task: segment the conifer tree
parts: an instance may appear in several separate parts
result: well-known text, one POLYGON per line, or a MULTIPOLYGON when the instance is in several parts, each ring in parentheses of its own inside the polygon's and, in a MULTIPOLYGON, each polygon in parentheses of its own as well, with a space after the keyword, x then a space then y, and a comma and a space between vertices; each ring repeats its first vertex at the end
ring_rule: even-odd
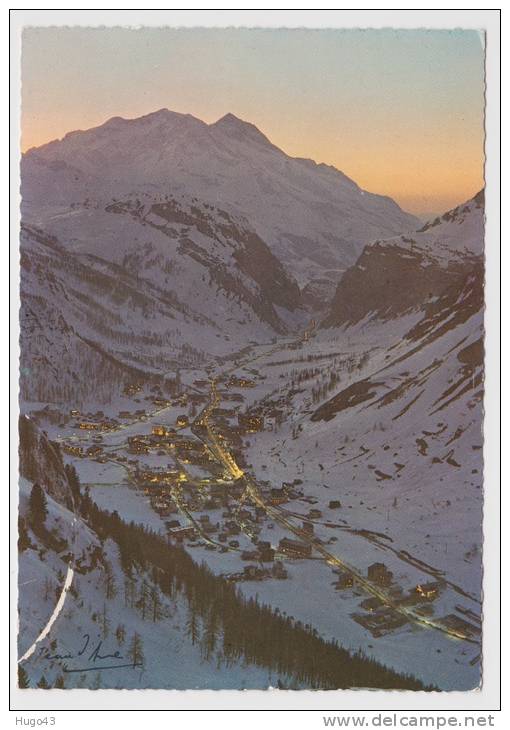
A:
POLYGON ((157 586, 152 586, 150 593, 150 595, 152 606, 152 619, 154 623, 160 620, 162 616, 161 605, 161 600, 159 592, 157 586))
POLYGON ((18 516, 18 551, 23 552, 31 546, 31 543, 27 528, 26 523, 22 516, 18 516))
POLYGON ((43 490, 38 483, 34 483, 29 499, 29 513, 32 522, 36 524, 44 524, 47 516, 47 502, 45 494, 43 490))
POLYGON ((197 617, 193 606, 190 606, 188 618, 186 628, 187 634, 190 638, 193 645, 197 643, 199 639, 199 626, 197 617))
POLYGON ((113 599, 116 595, 117 591, 113 571, 110 563, 105 561, 104 572, 104 582, 106 598, 109 600, 113 599))
POLYGON ((115 633, 118 644, 121 645, 123 644, 125 640, 126 632, 124 624, 119 624, 116 629, 115 633))
POLYGON ((143 653, 143 647, 142 640, 139 634, 135 632, 131 641, 128 653, 129 658, 132 660, 133 666, 143 666, 145 661, 143 653))
POLYGON ((217 618, 214 610, 211 610, 208 615, 203 636, 203 654, 206 659, 209 659, 212 655, 216 646, 217 634, 217 618))
POLYGON ((30 687, 30 684, 27 672, 22 666, 18 665, 18 688, 22 689, 30 687))
POLYGON ((146 581, 144 580, 141 587, 140 594, 139 598, 137 602, 137 606, 140 610, 142 614, 142 620, 145 620, 148 609, 149 599, 149 587, 146 581))

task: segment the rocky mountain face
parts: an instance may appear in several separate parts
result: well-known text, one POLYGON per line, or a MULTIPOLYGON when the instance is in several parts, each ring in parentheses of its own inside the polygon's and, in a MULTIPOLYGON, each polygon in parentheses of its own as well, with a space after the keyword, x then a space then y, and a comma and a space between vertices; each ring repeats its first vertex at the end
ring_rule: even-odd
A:
POLYGON ((72 498, 69 488, 61 453, 58 447, 47 438, 46 434, 40 431, 33 420, 27 416, 20 416, 19 421, 19 470, 22 477, 32 482, 38 482, 43 489, 56 500, 68 508, 72 508, 72 498))
POLYGON ((372 239, 395 235, 418 226, 417 219, 401 210, 392 199, 366 192, 336 168, 308 160, 290 157, 270 142, 256 127, 229 114, 213 124, 207 124, 189 115, 178 114, 164 109, 134 120, 114 118, 97 128, 69 133, 63 138, 27 152, 22 161, 23 218, 57 236, 68 229, 68 217, 72 217, 71 236, 83 245, 91 245, 95 234, 90 205, 104 209, 115 199, 124 200, 146 193, 178 198, 182 195, 219 207, 236 216, 245 216, 253 230, 269 247, 302 286, 319 274, 338 281, 338 273, 354 262, 365 244, 372 239))
POLYGON ((416 309, 432 307, 447 291, 460 291, 469 275, 481 276, 483 246, 484 208, 484 195, 482 190, 475 198, 423 226, 415 232, 384 240, 378 240, 366 246, 355 264, 344 273, 338 285, 323 326, 332 327, 359 322, 365 318, 391 319, 416 309))

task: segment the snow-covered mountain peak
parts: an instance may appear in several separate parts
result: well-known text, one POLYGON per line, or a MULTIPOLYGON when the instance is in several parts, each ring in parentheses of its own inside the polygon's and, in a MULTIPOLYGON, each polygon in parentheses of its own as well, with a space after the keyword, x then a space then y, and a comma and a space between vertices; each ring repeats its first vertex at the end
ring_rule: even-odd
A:
POLYGON ((230 137, 240 140, 256 142, 265 144, 280 152, 260 130, 253 124, 245 121, 237 117, 233 114, 229 112, 212 124, 210 126, 212 130, 218 131, 230 137))
POLYGON ((245 216, 250 226, 301 284, 325 276, 336 282, 340 272, 355 261, 365 244, 374 239, 391 237, 417 228, 418 220, 402 210, 390 199, 364 191, 339 170, 313 161, 291 157, 272 143, 256 126, 229 113, 210 125, 191 115, 161 109, 136 119, 112 118, 99 127, 75 132, 26 153, 22 158, 23 218, 57 236, 61 235, 62 215, 74 215, 77 209, 96 201, 102 209, 113 200, 138 197, 147 192, 157 195, 185 196, 220 208, 235 216, 245 216))

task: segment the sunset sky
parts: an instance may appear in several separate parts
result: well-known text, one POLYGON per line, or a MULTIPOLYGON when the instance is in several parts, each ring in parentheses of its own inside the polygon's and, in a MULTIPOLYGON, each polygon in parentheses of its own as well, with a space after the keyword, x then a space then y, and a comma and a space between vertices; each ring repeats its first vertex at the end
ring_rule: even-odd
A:
POLYGON ((228 112, 253 123, 288 154, 334 165, 367 190, 392 196, 404 209, 422 216, 446 210, 474 195, 483 185, 483 152, 484 60, 483 37, 475 31, 172 29, 74 28, 25 28, 22 47, 22 150, 62 137, 68 131, 96 126, 113 116, 136 117, 164 107, 212 122, 228 112))

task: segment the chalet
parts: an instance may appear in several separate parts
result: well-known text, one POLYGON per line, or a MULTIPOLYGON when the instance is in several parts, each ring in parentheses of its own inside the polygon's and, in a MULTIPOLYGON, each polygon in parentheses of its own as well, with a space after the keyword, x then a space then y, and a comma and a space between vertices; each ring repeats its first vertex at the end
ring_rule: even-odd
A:
POLYGON ((95 445, 97 446, 92 446, 88 447, 86 452, 88 457, 93 457, 98 455, 102 453, 104 449, 100 446, 95 445))
POLYGON ((79 427, 79 429, 84 430, 99 430, 101 426, 97 423, 93 422, 87 422, 83 421, 85 422, 80 422, 79 427))
POLYGON ((227 534, 232 535, 239 535, 240 533, 240 528, 238 524, 234 521, 228 521, 227 523, 226 521, 224 527, 227 532, 227 534))
POLYGON ((312 548, 309 544, 288 538, 282 538, 279 543, 279 550, 290 557, 297 558, 306 558, 311 556, 312 548))
POLYGON ((309 510, 308 515, 310 519, 318 519, 322 517, 322 513, 320 509, 313 508, 309 510))
POLYGON ((270 489, 269 502, 272 505, 277 505, 285 503, 288 501, 287 493, 284 488, 279 489, 274 487, 270 489))
POLYGON ((258 547, 259 549, 259 560, 262 562, 273 562, 275 557, 275 550, 271 546, 262 548, 259 543, 258 547))
POLYGON ((126 395, 130 395, 131 396, 136 394, 142 390, 142 384, 132 383, 130 384, 126 384, 123 389, 123 393, 126 395))
POLYGON ((183 414, 177 417, 176 422, 177 426, 182 427, 187 427, 189 424, 189 419, 187 415, 183 414))
POLYGON ((378 597, 373 596, 366 599, 361 602, 360 607, 369 612, 377 611, 383 605, 381 601, 378 597))
POLYGON ((353 587, 354 583, 352 574, 346 571, 338 571, 338 577, 334 584, 336 589, 344 589, 353 587))
POLYGON ((468 637, 481 634, 481 626, 476 626, 454 614, 449 614, 437 620, 441 623, 441 624, 460 636, 468 637))
POLYGON ((341 507, 341 504, 339 500, 331 500, 329 503, 329 508, 332 509, 337 509, 341 507))
POLYGON ((130 412, 129 411, 121 410, 123 411, 119 411, 119 418, 124 419, 128 419, 132 417, 130 412))
POLYGON ((238 425, 240 429, 247 433, 254 433, 262 431, 264 428, 264 417, 255 415, 245 414, 238 414, 238 425))
POLYGON ((62 448, 65 453, 82 458, 85 456, 84 452, 82 447, 70 444, 64 444, 62 448))
POLYGON ((151 432, 153 436, 161 437, 165 437, 169 435, 169 432, 167 427, 163 425, 154 425, 151 432))
POLYGON ((264 569, 259 568, 258 566, 253 565, 249 565, 244 567, 243 574, 243 578, 246 580, 261 580, 266 577, 266 573, 264 569))
POLYGON ((368 579, 378 585, 383 586, 389 586, 393 579, 393 573, 382 563, 375 563, 370 565, 367 572, 368 579))
POLYGON ((204 446, 199 442, 192 439, 186 438, 182 438, 182 435, 176 442, 177 448, 182 451, 199 451, 199 452, 204 450, 204 446))
POLYGON ((434 600, 439 594, 443 585, 443 584, 437 581, 418 584, 414 590, 417 595, 427 600, 434 600))
POLYGON ((181 541, 187 538, 191 539, 196 536, 196 532, 194 527, 190 526, 181 527, 170 530, 168 534, 177 541, 181 541))
POLYGON ((253 388, 256 384, 255 382, 249 379, 243 377, 239 378, 232 375, 226 383, 227 387, 253 388))
POLYGON ((149 447, 142 442, 134 440, 128 442, 128 452, 131 454, 140 454, 149 453, 149 447))

